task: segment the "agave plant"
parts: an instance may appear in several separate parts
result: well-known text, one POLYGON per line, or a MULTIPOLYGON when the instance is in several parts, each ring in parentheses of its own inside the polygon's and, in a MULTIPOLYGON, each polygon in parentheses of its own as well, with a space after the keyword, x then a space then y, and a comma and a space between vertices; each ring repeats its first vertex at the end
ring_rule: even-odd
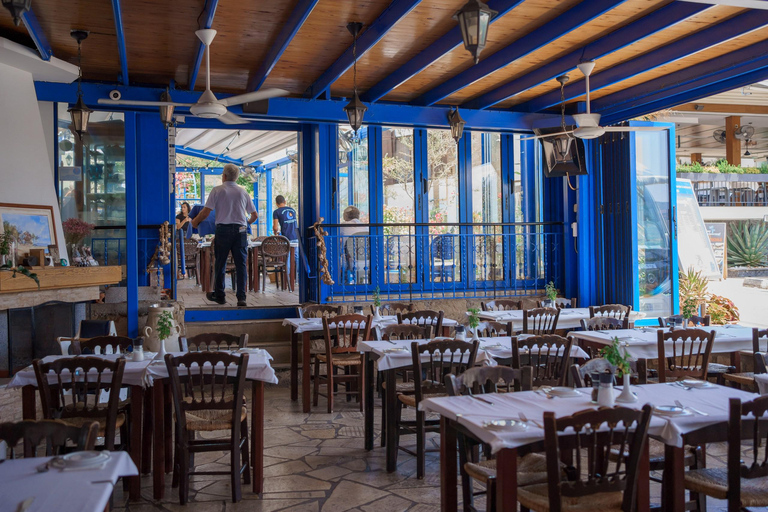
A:
POLYGON ((751 267, 759 267, 768 265, 768 224, 763 222, 759 223, 751 223, 747 221, 739 223, 731 229, 730 235, 728 239, 728 266, 751 267))

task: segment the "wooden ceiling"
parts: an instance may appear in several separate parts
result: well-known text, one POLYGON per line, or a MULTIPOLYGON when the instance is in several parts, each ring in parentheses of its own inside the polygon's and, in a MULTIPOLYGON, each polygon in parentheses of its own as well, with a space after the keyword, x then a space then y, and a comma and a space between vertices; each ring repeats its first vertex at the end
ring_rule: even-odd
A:
MULTIPOLYGON (((352 46, 346 23, 359 20, 368 28, 387 13, 387 8, 409 0, 263 0, 249 2, 222 0, 122 0, 122 17, 130 84, 167 86, 173 80, 177 88, 188 88, 199 44, 193 32, 203 25, 210 3, 217 5, 211 26, 219 32, 211 48, 212 86, 215 91, 236 93, 246 91, 248 82, 279 41, 281 30, 295 18, 295 11, 313 6, 266 78, 264 87, 283 87, 299 98, 352 46)), ((592 1, 611 6, 579 26, 549 35, 548 42, 448 94, 440 104, 460 105, 540 69, 592 43, 597 45, 608 35, 679 0, 627 0, 610 3, 603 0, 523 0, 493 23, 480 63, 494 55, 504 56, 513 46, 536 34, 544 25, 592 1)), ((121 67, 118 48, 118 32, 111 3, 105 0, 33 0, 33 11, 56 57, 76 64, 76 45, 69 34, 71 29, 89 29, 90 37, 83 43, 83 73, 86 80, 117 82, 121 67)), ((457 25, 451 16, 466 0, 410 0, 415 6, 398 20, 388 23, 382 37, 359 57, 357 75, 361 94, 418 56, 457 25)), ((675 46, 679 41, 749 10, 724 6, 700 7, 700 11, 646 36, 621 46, 598 59, 595 75, 660 48, 675 46)), ((706 40, 684 57, 649 69, 635 69, 631 76, 594 91, 596 100, 768 39, 768 30, 761 26, 710 47, 706 40)), ((434 57, 429 65, 387 93, 380 101, 415 102, 427 92, 474 67, 471 57, 461 45, 434 57)), ((558 89, 558 84, 552 79, 530 86, 490 108, 511 109, 558 89)), ((0 35, 35 48, 25 26, 14 27, 7 10, 0 11, 0 35)), ((330 84, 332 97, 349 97, 354 87, 351 67, 330 84)), ((574 58, 569 70, 573 83, 582 80, 575 67, 579 59, 574 58)), ((195 88, 204 89, 204 63, 195 88)), ((758 16, 768 16, 767 11, 752 11, 758 16)), ((511 4, 511 0, 497 0, 496 4, 511 4)))

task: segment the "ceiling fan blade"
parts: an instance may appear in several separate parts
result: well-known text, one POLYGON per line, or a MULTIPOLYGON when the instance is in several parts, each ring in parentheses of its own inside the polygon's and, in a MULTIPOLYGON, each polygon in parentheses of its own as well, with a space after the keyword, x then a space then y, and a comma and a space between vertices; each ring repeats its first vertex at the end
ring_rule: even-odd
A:
POLYGON ((128 100, 113 100, 104 98, 100 98, 97 102, 98 104, 107 105, 120 105, 143 106, 164 106, 185 107, 189 107, 193 105, 192 103, 165 102, 161 101, 150 101, 128 100))
POLYGON ((638 126, 630 126, 622 127, 613 126, 611 127, 604 127, 605 132, 626 132, 649 131, 661 131, 668 129, 664 127, 638 126))
POLYGON ((251 121, 238 115, 228 111, 228 112, 217 118, 224 124, 245 124, 251 121))
POLYGON ((681 0, 691 3, 696 3, 712 5, 719 5, 746 8, 768 10, 768 2, 763 0, 681 0))
POLYGON ((226 106, 242 105, 242 104, 259 101, 276 97, 286 96, 290 93, 284 89, 274 88, 270 88, 266 89, 263 89, 226 98, 220 100, 218 101, 226 106))
POLYGON ((570 134, 574 131, 563 131, 561 132, 551 133, 521 138, 518 140, 522 141, 533 140, 545 138, 555 137, 570 134))

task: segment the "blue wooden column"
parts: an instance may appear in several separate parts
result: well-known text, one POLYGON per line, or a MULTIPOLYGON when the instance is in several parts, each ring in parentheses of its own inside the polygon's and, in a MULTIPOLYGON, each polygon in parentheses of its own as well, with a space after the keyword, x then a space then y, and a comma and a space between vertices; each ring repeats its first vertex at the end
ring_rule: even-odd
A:
POLYGON ((275 207, 274 202, 273 194, 273 190, 272 169, 267 169, 264 174, 266 181, 266 200, 265 215, 267 216, 265 220, 266 222, 266 231, 268 237, 274 234, 272 228, 271 216, 269 212, 275 207))
POLYGON ((125 167, 126 207, 126 240, 127 312, 128 337, 138 337, 138 229, 138 212, 137 197, 138 193, 137 142, 137 126, 136 113, 126 111, 125 116, 125 167))

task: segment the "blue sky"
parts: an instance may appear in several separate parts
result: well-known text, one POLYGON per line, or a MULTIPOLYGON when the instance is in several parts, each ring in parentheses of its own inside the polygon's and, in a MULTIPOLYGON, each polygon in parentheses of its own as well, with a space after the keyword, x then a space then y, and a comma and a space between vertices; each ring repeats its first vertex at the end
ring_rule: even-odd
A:
POLYGON ((2 214, 2 220, 14 225, 20 233, 27 231, 34 234, 38 237, 34 244, 43 247, 53 244, 49 230, 48 220, 46 215, 35 215, 8 213, 2 214))

